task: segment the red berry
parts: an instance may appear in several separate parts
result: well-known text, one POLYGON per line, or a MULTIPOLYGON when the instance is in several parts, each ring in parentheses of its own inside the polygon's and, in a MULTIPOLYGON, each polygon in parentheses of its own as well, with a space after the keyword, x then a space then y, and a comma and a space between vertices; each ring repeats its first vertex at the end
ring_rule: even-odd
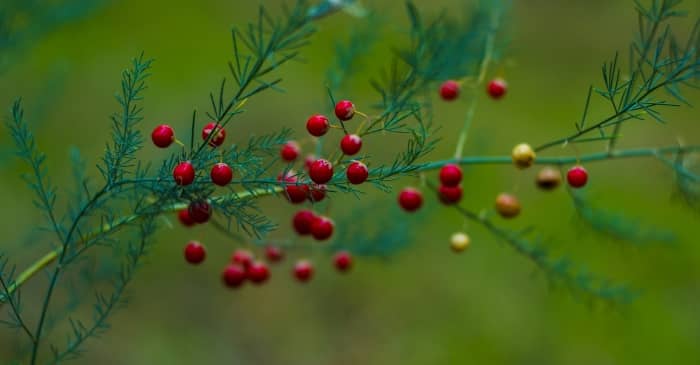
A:
POLYGON ((460 84, 453 80, 448 80, 443 83, 440 87, 439 92, 443 100, 448 101, 452 101, 458 98, 460 90, 460 84))
POLYGON ((334 228, 334 223, 331 219, 322 216, 318 216, 312 221, 311 228, 311 233, 314 239, 321 241, 327 240, 332 236, 334 228))
POLYGON ((342 121, 348 121, 354 117, 355 111, 355 106, 351 101, 347 100, 342 100, 337 102, 335 106, 335 114, 338 119, 342 121))
POLYGON ((321 202, 326 196, 327 186, 324 184, 315 184, 311 186, 309 200, 315 203, 321 202))
POLYGON ((409 212, 413 212, 417 210, 422 206, 423 200, 421 192, 415 188, 407 187, 402 190, 399 194, 398 199, 399 204, 404 210, 409 212))
POLYGON ((170 146, 175 140, 173 128, 170 125, 164 124, 162 125, 158 125, 153 131, 151 135, 154 145, 160 148, 166 148, 170 146))
POLYGON ((176 183, 178 185, 184 186, 189 185, 194 181, 195 177, 195 171, 193 165, 188 161, 179 163, 174 169, 173 172, 173 176, 176 183))
POLYGON ((491 81, 490 81, 487 87, 487 91, 490 96, 494 99, 500 99, 506 94, 507 90, 507 83, 503 79, 497 78, 491 81))
POLYGON ((210 122, 203 128, 202 133, 202 139, 206 141, 209 137, 209 135, 213 132, 216 134, 209 139, 209 145, 213 147, 221 146, 224 142, 226 137, 226 131, 221 125, 214 122, 210 122))
POLYGON ((567 180, 570 186, 574 188, 580 188, 586 185, 588 180, 588 175, 587 171, 583 166, 578 165, 571 168, 567 173, 567 180))
POLYGON ((190 227, 196 224, 196 222, 190 217, 188 209, 183 209, 178 212, 178 218, 182 225, 187 226, 185 227, 190 227))
POLYGON ((306 127, 308 132, 313 136, 320 137, 324 135, 329 131, 330 125, 329 121, 327 117, 323 115, 312 115, 307 121, 306 127))
POLYGON ((299 235, 307 235, 311 234, 312 230, 312 226, 317 217, 313 211, 309 210, 300 210, 294 215, 292 223, 295 230, 299 235))
POLYGON ((247 268, 247 278, 255 284, 261 284, 265 282, 269 278, 270 274, 269 270, 266 264, 262 262, 252 262, 247 268))
POLYGON ((278 262, 282 260, 284 255, 283 251, 278 247, 276 246, 270 245, 266 247, 265 252, 267 260, 271 262, 278 262))
POLYGON ((362 139, 358 135, 354 134, 347 134, 342 138, 341 143, 341 148, 344 154, 350 156, 357 154, 360 150, 362 146, 362 139))
POLYGON ((231 259, 233 263, 239 264, 246 268, 250 266, 253 262, 253 255, 250 251, 244 250, 239 250, 241 249, 234 251, 234 253, 231 259))
POLYGON ((346 251, 342 251, 337 253, 334 257, 334 264, 338 271, 345 272, 349 271, 352 266, 352 257, 350 253, 346 251))
POLYGON ((324 184, 328 182, 332 179, 333 175, 333 167, 331 163, 327 160, 323 159, 318 159, 313 162, 309 171, 309 176, 315 183, 320 184, 324 184))
POLYGON ((283 160, 289 162, 295 161, 298 157, 300 152, 300 147, 298 143, 294 141, 289 141, 283 145, 280 151, 280 155, 283 160))
POLYGON ((230 264, 223 270, 222 275, 222 279, 225 285, 230 288, 237 288, 241 286, 244 282, 247 277, 246 271, 244 267, 238 264, 230 264))
POLYGON ((310 154, 308 155, 307 155, 304 162, 304 166, 307 171, 309 171, 311 167, 311 166, 316 159, 316 156, 311 154, 310 154))
POLYGON ((309 196, 309 189, 308 185, 304 184, 299 184, 296 176, 293 176, 294 172, 289 170, 287 177, 283 180, 285 180, 285 194, 287 198, 291 203, 295 204, 299 204, 307 200, 309 196))
POLYGON ((220 186, 225 186, 230 183, 233 177, 233 173, 231 167, 225 163, 218 163, 213 166, 210 175, 213 183, 220 186))
POLYGON ((460 184, 462 180, 462 170, 458 165, 454 164, 447 164, 441 168, 439 176, 442 185, 450 187, 454 187, 460 184))
POLYGON ((210 218, 212 213, 212 209, 210 204, 202 199, 198 201, 194 201, 190 203, 188 209, 188 213, 190 217, 194 222, 202 224, 207 222, 210 218))
POLYGON ((369 173, 367 166, 363 163, 359 161, 352 161, 346 170, 346 175, 350 183, 355 184, 361 184, 367 180, 369 173))
POLYGON ((452 187, 441 185, 439 188, 439 195, 440 199, 444 204, 449 205, 454 204, 460 201, 462 197, 463 191, 461 185, 456 186, 452 187))
POLYGON ((301 282, 307 282, 312 278, 314 271, 312 264, 306 260, 300 260, 295 264, 294 268, 293 273, 297 280, 301 282))
POLYGON ((205 248, 199 242, 195 241, 190 241, 185 247, 184 254, 185 258, 188 263, 194 264, 198 264, 204 261, 206 254, 205 248))

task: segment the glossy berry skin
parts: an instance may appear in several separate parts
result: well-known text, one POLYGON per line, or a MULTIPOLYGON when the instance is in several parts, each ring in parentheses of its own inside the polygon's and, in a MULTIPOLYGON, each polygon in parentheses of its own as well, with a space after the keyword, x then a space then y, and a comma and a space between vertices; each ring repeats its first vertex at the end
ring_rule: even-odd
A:
POLYGON ((190 217, 189 213, 189 209, 183 209, 178 212, 178 219, 182 225, 186 227, 190 227, 196 224, 196 222, 190 217))
POLYGON ((574 188, 579 188, 584 187, 587 183, 588 179, 588 175, 587 170, 583 167, 578 165, 571 168, 567 173, 567 180, 570 186, 574 188))
POLYGON ((497 197, 495 205, 497 212, 504 218, 510 219, 515 217, 519 215, 521 210, 521 205, 518 199, 513 195, 505 193, 500 193, 497 197))
POLYGON ((309 261, 305 260, 300 260, 294 265, 293 273, 296 279, 301 282, 308 282, 313 276, 314 270, 312 265, 309 261))
POLYGON ((438 190, 438 194, 440 199, 443 204, 450 205, 458 203, 462 199, 463 191, 461 185, 456 186, 452 187, 441 185, 438 190))
POLYGON ((233 178, 233 172, 230 166, 225 163, 216 163, 212 168, 210 175, 211 179, 213 183, 219 186, 225 186, 229 184, 233 178))
POLYGON ((186 186, 192 184, 195 178, 195 170, 193 166, 189 161, 185 161, 180 163, 176 165, 173 171, 173 177, 177 185, 186 186))
POLYGON ((210 204, 203 200, 191 202, 188 207, 188 213, 191 219, 195 222, 201 224, 206 223, 210 218, 212 213, 212 209, 210 204))
POLYGON ((174 129, 170 125, 165 124, 159 125, 152 131, 151 137, 154 145, 160 148, 166 148, 170 146, 174 142, 175 138, 174 129))
POLYGON ((539 188, 547 191, 556 189, 561 183, 562 179, 561 173, 558 169, 551 167, 545 167, 539 171, 536 178, 536 183, 539 188))
POLYGON ((324 184, 328 182, 332 179, 333 175, 333 167, 331 163, 327 160, 323 159, 318 159, 313 162, 309 171, 309 176, 315 183, 320 184, 324 184))
POLYGON ((367 166, 363 163, 359 161, 352 161, 348 167, 346 173, 347 178, 350 183, 356 185, 364 183, 368 179, 369 173, 367 166))
POLYGON ((284 144, 280 150, 280 156, 284 161, 291 162, 295 161, 298 157, 300 153, 300 147, 298 143, 294 141, 289 141, 284 144))
POLYGON ((352 156, 357 154, 360 150, 362 146, 362 139, 358 135, 354 134, 347 134, 342 138, 341 143, 341 149, 345 155, 352 156))
POLYGON ((215 133, 215 135, 211 137, 209 141, 209 145, 213 147, 217 147, 222 145, 226 138, 226 130, 215 122, 210 122, 203 128, 202 133, 202 139, 206 141, 211 133, 215 133))
POLYGON ((321 216, 317 216, 313 221, 311 225, 311 234, 313 238, 319 241, 323 241, 327 240, 332 236, 334 229, 334 223, 331 219, 321 216))
MULTIPOLYGON (((285 195, 290 202, 294 204, 299 204, 305 202, 309 196, 309 186, 305 184, 299 184, 296 176, 290 176, 288 175, 285 179, 285 195)), ((290 175, 294 173, 293 171, 290 171, 290 175)))
POLYGON ((337 253, 334 257, 333 262, 334 260, 334 265, 339 272, 345 272, 349 271, 352 267, 353 262, 352 257, 350 253, 346 251, 342 251, 337 253))
POLYGON ((535 161, 536 157, 536 153, 530 145, 525 143, 522 143, 515 146, 512 151, 512 158, 513 162, 518 168, 523 169, 527 168, 533 165, 535 161))
POLYGON ((230 288, 237 288, 243 285, 247 277, 246 271, 244 267, 238 264, 230 264, 223 270, 222 275, 222 280, 225 285, 230 288))
POLYGON ((313 136, 320 137, 324 135, 329 131, 330 125, 329 121, 327 117, 323 115, 312 115, 307 121, 306 127, 308 132, 313 136))
POLYGON ((452 235, 450 241, 450 246, 453 251, 458 253, 463 251, 467 249, 470 243, 470 239, 469 236, 461 232, 459 232, 452 235))
POLYGON ((422 194, 419 190, 410 187, 406 187, 399 193, 398 198, 398 202, 402 209, 408 212, 414 212, 418 210, 423 204, 423 199, 422 194))
POLYGON ((248 266, 246 270, 247 274, 247 278, 252 282, 259 285, 267 281, 270 275, 269 269, 265 263, 261 262, 253 262, 248 266))
POLYGON ((447 164, 440 169, 439 178, 443 186, 453 187, 457 186, 461 183, 462 179, 462 170, 458 165, 454 164, 447 164))
POLYGON ((283 251, 278 247, 273 245, 270 245, 266 247, 265 251, 265 255, 268 261, 273 263, 281 261, 283 259, 284 255, 283 251))
POLYGON ((446 101, 452 101, 457 99, 459 95, 460 91, 460 87, 459 83, 453 80, 448 80, 443 83, 440 87, 439 92, 442 99, 446 101))
POLYGON ((312 231, 312 226, 314 222, 317 218, 316 214, 310 210, 300 210, 293 216, 292 223, 295 230, 299 235, 310 235, 312 231))
POLYGON ((204 261, 206 257, 206 253, 205 249, 203 245, 196 241, 190 241, 185 247, 184 252, 184 256, 187 262, 191 264, 199 264, 204 261))
POLYGON ((337 102, 335 106, 335 114, 338 119, 342 121, 349 121, 354 117, 355 113, 355 105, 351 101, 347 100, 342 100, 337 102))
POLYGON ((249 251, 240 249, 235 251, 231 259, 232 263, 238 264, 243 266, 244 268, 248 268, 253 262, 253 254, 249 251))
POLYGON ((312 202, 316 203, 320 202, 325 199, 327 190, 327 186, 323 184, 315 184, 310 187, 310 191, 309 200, 312 202))
POLYGON ((487 92, 491 98, 498 100, 502 98, 506 94, 507 90, 507 83, 503 79, 497 78, 488 83, 487 88, 487 92))

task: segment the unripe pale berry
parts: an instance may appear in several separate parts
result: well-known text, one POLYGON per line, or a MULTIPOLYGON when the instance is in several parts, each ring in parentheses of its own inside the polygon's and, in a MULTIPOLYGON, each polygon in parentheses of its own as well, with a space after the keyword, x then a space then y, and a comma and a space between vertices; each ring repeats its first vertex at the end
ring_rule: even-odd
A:
POLYGON ((253 262, 253 254, 249 251, 240 249, 235 251, 234 252, 231 259, 232 263, 235 263, 241 265, 245 268, 248 268, 253 262))
POLYGON ((494 99, 501 99, 506 94, 507 90, 507 83, 503 79, 497 78, 488 83, 487 90, 488 94, 494 99))
POLYGON ((516 145, 513 149, 512 154, 512 158, 513 162, 517 167, 522 169, 527 168, 533 165, 535 161, 536 157, 536 153, 529 144, 523 143, 516 145))
POLYGON ((352 156, 358 153, 362 146, 362 139, 358 135, 354 134, 347 134, 342 138, 341 143, 341 149, 345 155, 352 156))
POLYGON ((331 163, 327 160, 323 159, 318 159, 313 162, 309 171, 309 176, 315 183, 320 184, 324 184, 328 182, 332 179, 333 175, 333 167, 331 163))
POLYGON ((215 147, 221 146, 224 142, 226 137, 226 131, 221 125, 214 122, 210 122, 203 128, 202 133, 202 139, 206 141, 209 137, 210 134, 215 133, 208 142, 210 146, 215 147))
POLYGON ((513 218, 520 214, 521 206, 519 200, 513 195, 505 193, 500 193, 497 197, 495 205, 497 211, 502 217, 507 218, 513 218))
POLYGON ((202 224, 207 222, 210 218, 212 213, 212 209, 210 204, 207 201, 201 200, 190 202, 188 209, 188 213, 190 217, 194 222, 202 224))
POLYGON ((294 216, 292 221, 295 231, 300 235, 307 235, 311 234, 312 226, 317 217, 313 211, 309 210, 299 210, 294 216))
POLYGON ((552 190, 556 188, 561 184, 562 179, 560 170, 552 167, 545 167, 538 172, 536 179, 537 186, 543 190, 552 190))
POLYGON ((462 199, 463 191, 462 186, 460 185, 452 187, 441 185, 438 190, 438 194, 440 199, 443 204, 450 205, 458 203, 462 199))
POLYGON ((314 184, 310 187, 310 191, 309 200, 315 203, 321 202, 321 201, 325 199, 327 190, 327 186, 324 184, 314 184))
POLYGON ((348 167, 346 173, 348 180, 351 184, 361 184, 367 180, 369 173, 367 166, 363 163, 359 161, 352 161, 348 167))
POLYGON ((252 262, 246 269, 248 279, 255 284, 261 284, 268 280, 270 273, 268 268, 266 264, 262 262, 252 262))
POLYGON ((315 239, 319 241, 323 241, 328 240, 332 236, 334 228, 334 222, 330 219, 326 217, 321 216, 317 216, 313 221, 311 227, 311 234, 315 239))
POLYGON ((459 232, 452 235, 450 240, 450 244, 451 248, 454 252, 461 252, 468 248, 469 244, 470 244, 470 240, 469 236, 461 232, 459 232))
POLYGON ((189 209, 181 209, 178 213, 178 218, 181 224, 186 227, 190 227, 196 224, 196 222, 190 217, 189 213, 189 209))
POLYGON ((195 170, 193 166, 189 161, 185 161, 180 163, 176 165, 173 171, 173 177, 177 185, 184 186, 192 184, 195 178, 195 170))
POLYGON ((461 183, 462 179, 462 170, 458 165, 454 164, 447 164, 441 168, 439 175, 440 180, 442 185, 452 187, 457 186, 461 183))
POLYGON ((415 212, 421 207, 423 203, 423 199, 422 194, 419 190, 410 187, 406 187, 399 193, 398 200, 399 204, 404 211, 411 212, 415 212))
POLYGON ((354 117, 355 113, 355 105, 351 101, 347 100, 342 100, 337 102, 335 106, 335 114, 338 119, 342 121, 349 121, 354 117))
POLYGON ((567 173, 567 180, 570 186, 574 188, 580 188, 586 185, 588 180, 588 175, 587 171, 583 166, 578 165, 571 168, 567 173))
POLYGON ((241 286, 245 281, 247 277, 246 271, 244 267, 238 264, 230 264, 222 271, 222 280, 225 285, 230 288, 237 288, 241 286))
POLYGON ((293 273, 296 279, 301 282, 308 282, 312 278, 314 271, 312 264, 306 260, 300 260, 294 265, 293 273))
POLYGON ((284 144, 280 150, 280 156, 284 161, 291 162, 295 161, 298 157, 300 153, 300 148, 299 144, 295 141, 289 141, 284 144))
POLYGON ((282 250, 278 247, 273 245, 270 245, 266 247, 265 251, 265 255, 268 261, 273 262, 278 262, 282 260, 284 256, 284 254, 282 250))
POLYGON ((459 83, 453 80, 446 80, 440 87, 439 92, 442 99, 446 101, 452 101, 458 98, 460 90, 460 86, 459 83))
POLYGON ((211 170, 210 175, 213 183, 219 186, 225 186, 230 183, 233 177, 233 172, 230 166, 225 163, 221 162, 214 165, 211 170))
POLYGON ((198 264, 204 261, 206 257, 206 252, 204 246, 200 243, 196 241, 189 241, 185 247, 184 252, 184 256, 187 262, 193 264, 198 264))
POLYGON ((350 270, 352 266, 353 262, 352 261, 352 257, 350 253, 346 251, 342 251, 335 254, 334 259, 334 265, 338 271, 342 272, 346 272, 350 270))
POLYGON ((166 148, 170 146, 174 142, 175 138, 174 130, 171 126, 166 124, 162 124, 157 126, 152 132, 151 136, 154 144, 155 145, 160 148, 166 148))
POLYGON ((327 117, 323 115, 312 115, 307 121, 306 127, 308 132, 313 136, 320 137, 324 135, 329 131, 330 125, 329 121, 327 117))

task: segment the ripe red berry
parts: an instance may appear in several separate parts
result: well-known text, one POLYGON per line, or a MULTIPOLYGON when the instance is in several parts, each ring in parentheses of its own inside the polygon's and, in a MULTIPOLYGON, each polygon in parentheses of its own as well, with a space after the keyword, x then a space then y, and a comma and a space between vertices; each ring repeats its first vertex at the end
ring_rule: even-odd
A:
POLYGON ((285 184, 285 195, 290 202, 294 204, 298 204, 302 203, 308 199, 309 195, 309 186, 306 184, 299 184, 296 176, 293 176, 294 172, 289 170, 287 177, 284 178, 285 184))
POLYGON ((317 217, 313 211, 309 210, 299 210, 294 216, 292 221, 295 231, 300 235, 307 235, 311 234, 312 230, 312 226, 317 217))
POLYGON ((171 126, 166 124, 162 124, 157 126, 152 132, 151 136, 154 144, 155 145, 160 148, 166 148, 170 146, 175 140, 174 131, 171 126))
POLYGON ((440 199, 444 204, 449 205, 457 203, 461 200, 463 192, 461 185, 456 186, 452 187, 441 185, 439 188, 439 195, 440 199))
POLYGON ((283 145, 280 151, 280 155, 283 161, 292 162, 296 160, 300 153, 300 147, 298 143, 294 141, 289 141, 283 145))
POLYGON ((268 261, 273 262, 278 262, 282 260, 284 256, 284 254, 282 250, 278 247, 273 245, 270 245, 266 247, 265 252, 266 257, 268 261))
POLYGON ((588 175, 587 171, 583 166, 578 165, 571 168, 567 173, 567 180, 570 186, 574 188, 580 188, 586 185, 588 180, 588 175))
POLYGON ((188 209, 188 213, 190 217, 194 222, 202 224, 207 222, 210 218, 212 213, 212 209, 210 204, 207 201, 201 200, 190 202, 188 209))
POLYGON ((178 218, 181 223, 183 226, 190 227, 196 224, 196 222, 190 217, 188 209, 183 209, 178 212, 178 218))
POLYGON ((460 184, 462 180, 462 170, 458 165, 454 164, 447 164, 441 168, 439 176, 442 185, 450 187, 454 187, 460 184))
POLYGON ((417 210, 422 206, 423 200, 421 192, 415 188, 407 187, 402 190, 399 194, 398 199, 399 204, 404 210, 409 212, 413 212, 417 210))
POLYGON ((357 154, 360 150, 362 146, 362 139, 358 135, 354 134, 347 134, 342 138, 341 143, 341 148, 344 154, 350 156, 357 154))
POLYGON ((341 272, 346 272, 350 270, 352 266, 352 257, 350 253, 346 251, 342 251, 337 253, 334 257, 334 264, 337 270, 341 272))
POLYGON ((225 163, 218 163, 213 166, 210 175, 213 183, 220 186, 225 186, 230 183, 233 177, 233 173, 231 167, 225 163))
POLYGON ((443 83, 440 87, 439 92, 443 100, 448 101, 452 101, 458 98, 460 90, 460 86, 459 83, 453 80, 448 80, 443 83))
POLYGON ((490 96, 494 99, 500 99, 506 94, 507 90, 507 84, 502 78, 497 78, 491 81, 490 81, 487 87, 487 91, 490 96))
POLYGON ((363 163, 359 161, 352 161, 347 169, 346 174, 348 179, 351 184, 361 184, 367 180, 369 173, 367 166, 363 163))
POLYGON ((198 264, 204 261, 206 254, 205 247, 196 241, 189 241, 185 247, 184 252, 184 256, 187 262, 193 264, 198 264))
POLYGON ((315 184, 311 186, 310 191, 309 200, 315 203, 321 202, 321 201, 325 199, 326 195, 327 187, 325 184, 315 184))
POLYGON ((312 222, 311 227, 311 234, 316 240, 323 241, 328 239, 332 236, 334 228, 334 222, 330 219, 326 217, 321 216, 317 216, 312 222))
POLYGON ((221 146, 224 142, 226 137, 226 131, 221 125, 214 122, 210 122, 203 128, 202 133, 202 139, 206 141, 211 133, 216 133, 209 140, 209 145, 213 147, 221 146))
POLYGON ((239 264, 243 266, 245 268, 249 267, 253 262, 253 254, 249 251, 240 249, 235 251, 231 259, 233 263, 239 264))
POLYGON ((223 270, 222 275, 222 280, 227 287, 232 288, 237 288, 241 286, 245 281, 247 275, 246 271, 244 267, 238 264, 230 264, 223 270))
POLYGON ((190 184, 194 181, 195 177, 195 171, 193 165, 188 161, 179 163, 174 169, 173 172, 173 177, 177 185, 185 186, 190 184))
POLYGON ((323 159, 318 159, 313 162, 309 171, 309 176, 315 183, 320 184, 324 184, 328 182, 332 179, 333 175, 333 167, 331 163, 327 160, 323 159))
POLYGON ((502 193, 497 196, 496 203, 496 210, 502 217, 507 218, 513 218, 519 215, 521 209, 521 205, 519 201, 516 196, 510 194, 502 193))
POLYGON ((308 132, 313 136, 320 137, 324 135, 329 131, 330 125, 329 121, 327 117, 323 115, 312 115, 307 121, 306 127, 308 132))
POLYGON ((262 262, 252 262, 247 268, 247 276, 249 280, 255 284, 261 284, 268 280, 270 273, 268 268, 266 264, 262 262))
POLYGON ((297 280, 301 282, 308 282, 312 278, 314 271, 312 264, 306 260, 299 260, 294 267, 293 273, 297 280))
POLYGON ((335 114, 338 119, 342 121, 349 121, 354 117, 355 113, 355 105, 351 101, 347 100, 342 100, 337 102, 335 106, 335 114))

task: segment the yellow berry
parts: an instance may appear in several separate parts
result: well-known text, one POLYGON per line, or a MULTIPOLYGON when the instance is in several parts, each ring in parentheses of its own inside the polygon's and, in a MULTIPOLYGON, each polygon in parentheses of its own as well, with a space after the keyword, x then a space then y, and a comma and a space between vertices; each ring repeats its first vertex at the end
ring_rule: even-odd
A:
POLYGON ((469 244, 470 244, 470 240, 469 236, 461 232, 459 232, 452 235, 450 245, 451 243, 451 249, 455 252, 461 252, 468 248, 469 244))
POLYGON ((524 169, 532 166, 534 162, 536 157, 536 153, 529 144, 524 143, 516 145, 513 149, 512 154, 512 158, 515 165, 519 168, 524 169))

